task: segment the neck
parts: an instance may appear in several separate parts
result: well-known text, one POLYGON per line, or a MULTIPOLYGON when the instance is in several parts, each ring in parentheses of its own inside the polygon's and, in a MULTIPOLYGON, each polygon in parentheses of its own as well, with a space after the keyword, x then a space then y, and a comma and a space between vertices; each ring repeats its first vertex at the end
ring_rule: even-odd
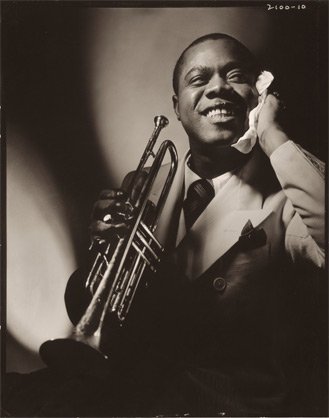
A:
POLYGON ((191 163, 191 169, 202 178, 212 179, 226 172, 241 168, 249 158, 251 153, 247 154, 242 154, 234 148, 230 146, 205 146, 203 145, 200 147, 190 143, 191 157, 190 161, 191 163))

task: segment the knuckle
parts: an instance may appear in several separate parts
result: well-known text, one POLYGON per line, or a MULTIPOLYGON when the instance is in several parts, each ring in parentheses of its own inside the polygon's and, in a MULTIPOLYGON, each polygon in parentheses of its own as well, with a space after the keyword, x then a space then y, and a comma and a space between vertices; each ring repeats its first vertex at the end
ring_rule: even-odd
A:
POLYGON ((110 189, 104 189, 106 190, 102 190, 99 194, 99 199, 104 199, 111 195, 112 194, 112 190, 110 189))
POLYGON ((100 192, 100 199, 107 199, 116 198, 120 198, 124 196, 124 192, 120 189, 107 189, 100 192))
POLYGON ((95 224, 95 225, 97 229, 97 231, 102 232, 104 232, 110 229, 111 229, 111 225, 110 224, 106 224, 106 223, 100 220, 97 220, 95 224))

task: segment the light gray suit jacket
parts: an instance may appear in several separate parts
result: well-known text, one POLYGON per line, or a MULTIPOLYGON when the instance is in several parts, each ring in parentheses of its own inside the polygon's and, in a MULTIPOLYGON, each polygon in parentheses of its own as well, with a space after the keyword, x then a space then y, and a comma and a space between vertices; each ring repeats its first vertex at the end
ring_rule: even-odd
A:
MULTIPOLYGON (((270 161, 281 187, 276 187, 275 180, 261 151, 257 149, 247 164, 226 183, 192 227, 188 235, 180 239, 177 251, 179 257, 183 256, 186 264, 185 271, 191 279, 198 277, 228 251, 238 240, 245 225, 249 220, 254 228, 263 228, 267 236, 267 247, 271 249, 270 257, 275 258, 284 245, 286 252, 292 260, 305 259, 319 267, 324 267, 325 230, 324 226, 325 206, 325 188, 324 177, 320 170, 324 166, 313 156, 314 165, 307 152, 289 140, 272 154, 270 161)), ((162 213, 156 235, 159 240, 172 247, 174 242, 175 229, 177 229, 177 216, 182 203, 186 155, 179 163, 178 170, 170 193, 162 213)), ((159 187, 166 173, 166 166, 164 166, 155 185, 151 198, 154 202, 158 199, 159 187)))
MULTIPOLYGON (((205 414, 204 405, 211 405, 208 415, 223 410, 232 415, 286 414, 285 404, 294 380, 299 379, 294 372, 286 373, 286 365, 294 362, 300 348, 302 330, 300 324, 307 313, 307 291, 300 275, 306 276, 306 282, 310 282, 310 270, 324 268, 325 225, 325 187, 322 163, 290 140, 277 149, 268 160, 260 148, 256 148, 248 162, 240 171, 236 172, 216 195, 185 237, 176 237, 184 192, 184 170, 186 157, 180 161, 173 185, 163 210, 156 234, 159 241, 165 244, 175 263, 180 266, 190 282, 195 283, 198 294, 195 307, 199 320, 193 326, 194 338, 188 340, 191 357, 186 361, 189 365, 185 374, 177 379, 176 393, 186 393, 186 408, 200 414, 205 414)), ((150 200, 156 202, 167 169, 164 165, 156 181, 150 200)), ((314 324, 305 324, 308 331, 314 324)), ((292 407, 292 413, 298 414, 297 410, 292 407)))

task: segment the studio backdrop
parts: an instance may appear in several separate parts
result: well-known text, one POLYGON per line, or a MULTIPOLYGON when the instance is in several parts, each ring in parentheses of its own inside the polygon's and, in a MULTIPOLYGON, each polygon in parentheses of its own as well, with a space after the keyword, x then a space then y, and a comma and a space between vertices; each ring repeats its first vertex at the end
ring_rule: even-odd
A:
POLYGON ((152 129, 154 116, 162 114, 168 117, 170 124, 161 134, 161 139, 173 139, 181 157, 188 146, 186 135, 175 116, 172 105, 172 70, 181 51, 197 37, 213 32, 223 32, 238 38, 259 57, 264 66, 273 72, 289 107, 292 137, 323 159, 326 152, 321 122, 321 80, 319 43, 321 14, 315 3, 308 3, 305 9, 292 11, 269 10, 266 2, 257 5, 237 4, 227 7, 216 1, 211 8, 198 4, 194 7, 147 7, 147 3, 134 7, 111 7, 111 2, 101 3, 36 2, 4 2, 3 13, 4 108, 5 112, 7 267, 6 271, 7 371, 28 371, 43 366, 37 355, 40 344, 49 338, 67 335, 71 326, 65 310, 63 295, 68 278, 85 257, 89 243, 89 225, 92 206, 101 189, 119 186, 125 174, 136 167, 152 129))

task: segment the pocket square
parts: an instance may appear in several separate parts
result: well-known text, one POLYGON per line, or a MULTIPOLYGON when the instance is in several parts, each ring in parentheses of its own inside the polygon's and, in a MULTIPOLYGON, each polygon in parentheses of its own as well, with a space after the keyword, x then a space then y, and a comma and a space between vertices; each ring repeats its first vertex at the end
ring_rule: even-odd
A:
POLYGON ((239 240, 240 247, 245 250, 256 248, 265 245, 267 241, 267 237, 265 232, 264 229, 255 229, 252 224, 250 220, 249 220, 243 228, 240 235, 239 240))

